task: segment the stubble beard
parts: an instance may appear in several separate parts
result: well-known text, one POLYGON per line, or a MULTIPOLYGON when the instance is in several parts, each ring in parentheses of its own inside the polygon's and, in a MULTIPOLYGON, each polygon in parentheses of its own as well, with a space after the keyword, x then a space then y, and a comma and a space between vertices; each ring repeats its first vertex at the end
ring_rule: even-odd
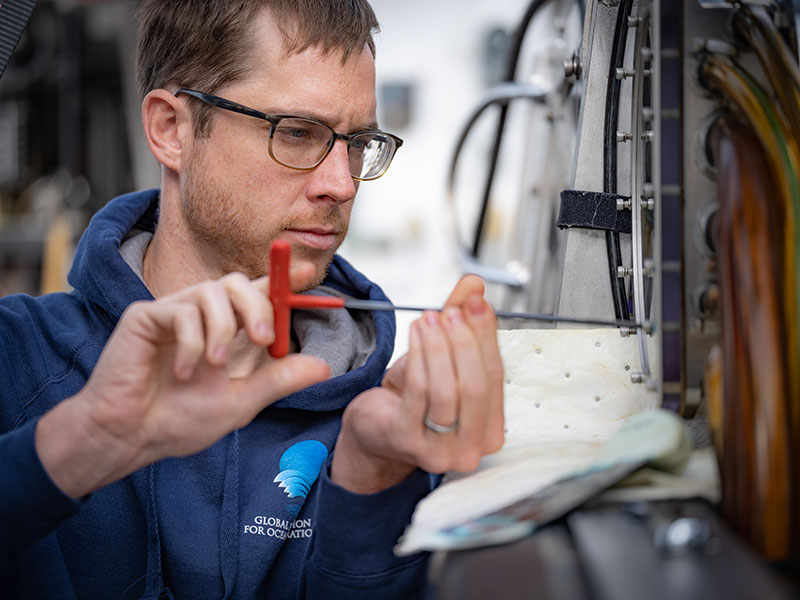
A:
MULTIPOLYGON (((247 210, 253 206, 239 201, 203 171, 201 161, 195 161, 190 167, 182 185, 181 202, 186 225, 192 237, 213 252, 221 275, 233 272, 241 272, 253 279, 269 274, 269 251, 272 243, 283 230, 307 227, 309 223, 293 223, 292 215, 283 215, 283 221, 274 221, 268 229, 254 226, 259 220, 247 210)), ((314 225, 333 226, 341 233, 333 249, 324 251, 302 246, 293 249, 293 262, 299 260, 311 262, 317 267, 314 278, 307 289, 318 286, 326 276, 334 254, 344 239, 348 226, 348 220, 336 204, 318 208, 314 220, 314 225)))

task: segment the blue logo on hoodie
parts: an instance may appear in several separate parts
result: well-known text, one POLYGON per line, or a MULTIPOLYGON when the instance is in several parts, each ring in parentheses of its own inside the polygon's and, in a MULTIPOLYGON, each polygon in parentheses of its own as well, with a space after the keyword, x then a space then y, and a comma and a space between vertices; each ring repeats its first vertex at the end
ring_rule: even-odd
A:
POLYGON ((299 497, 305 499, 318 476, 322 465, 327 458, 328 452, 326 448, 321 442, 314 440, 306 440, 295 444, 285 451, 279 462, 280 471, 273 481, 279 483, 279 487, 283 488, 289 498, 299 497))

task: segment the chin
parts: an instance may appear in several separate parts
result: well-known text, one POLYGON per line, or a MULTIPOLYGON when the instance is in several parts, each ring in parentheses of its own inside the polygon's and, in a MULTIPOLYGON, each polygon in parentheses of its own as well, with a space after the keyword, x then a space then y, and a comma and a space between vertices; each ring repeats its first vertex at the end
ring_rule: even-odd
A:
POLYGON ((321 251, 302 247, 292 249, 292 263, 297 264, 303 262, 314 264, 314 273, 313 278, 309 284, 301 291, 307 291, 320 285, 327 275, 335 252, 331 250, 321 251))

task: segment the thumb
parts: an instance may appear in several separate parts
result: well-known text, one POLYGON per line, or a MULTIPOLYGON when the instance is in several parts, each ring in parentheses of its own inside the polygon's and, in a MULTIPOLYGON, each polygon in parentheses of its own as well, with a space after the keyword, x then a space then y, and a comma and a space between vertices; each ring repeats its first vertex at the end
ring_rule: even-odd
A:
POLYGON ((485 285, 482 278, 473 274, 469 274, 462 277, 456 285, 445 303, 445 306, 462 306, 468 297, 475 295, 483 296, 485 289, 485 285))
MULTIPOLYGON (((293 292, 304 291, 314 286, 315 282, 316 270, 313 263, 309 261, 299 260, 290 264, 290 288, 293 292)), ((252 280, 252 284, 260 291, 266 295, 269 291, 269 274, 252 280)))
POLYGON ((243 421, 238 427, 246 425, 265 407, 290 394, 317 383, 327 380, 330 375, 330 367, 323 361, 315 357, 297 354, 293 354, 279 360, 272 361, 255 371, 246 378, 232 382, 236 384, 235 394, 240 407, 243 421))

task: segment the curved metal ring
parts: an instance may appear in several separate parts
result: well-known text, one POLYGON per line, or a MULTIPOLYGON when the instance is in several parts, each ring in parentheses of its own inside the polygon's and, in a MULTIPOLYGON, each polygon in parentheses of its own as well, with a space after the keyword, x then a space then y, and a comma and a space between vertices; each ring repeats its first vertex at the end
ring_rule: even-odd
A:
POLYGON ((441 425, 433 422, 427 414, 424 418, 424 425, 429 429, 437 433, 449 433, 457 429, 458 425, 458 419, 453 423, 449 425, 441 425))

